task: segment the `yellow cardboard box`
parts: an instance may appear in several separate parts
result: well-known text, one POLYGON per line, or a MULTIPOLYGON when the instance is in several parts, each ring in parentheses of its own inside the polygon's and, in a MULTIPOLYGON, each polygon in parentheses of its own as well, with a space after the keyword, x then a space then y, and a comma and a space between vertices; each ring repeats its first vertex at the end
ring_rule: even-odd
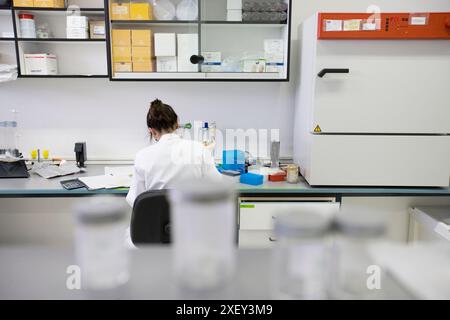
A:
POLYGON ((133 20, 152 20, 153 18, 153 13, 152 6, 148 3, 133 2, 130 6, 130 19, 133 20))
POLYGON ((113 46, 113 62, 131 62, 132 60, 132 51, 130 46, 113 46))
POLYGON ((112 45, 115 46, 131 46, 131 30, 127 29, 113 29, 112 32, 112 45))
POLYGON ((130 18, 130 3, 112 3, 111 6, 110 14, 111 16, 111 20, 129 20, 130 18))
POLYGON ((115 62, 113 65, 113 72, 132 72, 133 70, 132 63, 130 62, 115 62))
POLYGON ((33 0, 14 0, 13 3, 14 6, 19 7, 33 7, 34 5, 34 4, 33 0))
POLYGON ((34 7, 38 7, 57 8, 65 8, 65 0, 34 0, 34 7))
POLYGON ((132 46, 142 46, 151 47, 152 45, 152 34, 151 30, 131 30, 132 46))
POLYGON ((132 47, 132 61, 135 62, 145 62, 151 60, 152 56, 151 47, 132 47))
POLYGON ((141 62, 133 62, 133 72, 152 72, 154 71, 153 62, 152 60, 147 60, 149 61, 141 62))

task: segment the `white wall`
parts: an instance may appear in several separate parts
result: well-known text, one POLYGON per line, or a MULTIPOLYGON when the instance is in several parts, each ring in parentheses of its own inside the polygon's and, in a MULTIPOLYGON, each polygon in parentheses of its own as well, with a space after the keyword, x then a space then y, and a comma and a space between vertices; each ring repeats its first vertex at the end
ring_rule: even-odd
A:
POLYGON ((378 5, 383 12, 404 11, 450 11, 450 0, 347 0, 343 1, 329 0, 293 0, 293 30, 291 83, 285 83, 160 83, 156 82, 140 83, 112 83, 105 79, 41 80, 21 79, 13 83, 0 84, 0 117, 14 107, 20 111, 19 121, 22 128, 20 144, 22 152, 28 155, 30 150, 38 148, 49 149, 53 156, 71 157, 73 153, 73 143, 79 140, 88 141, 88 156, 92 159, 131 159, 137 150, 146 144, 147 140, 145 124, 145 116, 149 101, 157 97, 175 107, 183 122, 203 119, 216 120, 219 128, 253 128, 280 129, 280 137, 282 142, 281 155, 292 156, 292 119, 298 61, 298 27, 305 18, 317 11, 347 11, 364 12, 369 5, 378 5))

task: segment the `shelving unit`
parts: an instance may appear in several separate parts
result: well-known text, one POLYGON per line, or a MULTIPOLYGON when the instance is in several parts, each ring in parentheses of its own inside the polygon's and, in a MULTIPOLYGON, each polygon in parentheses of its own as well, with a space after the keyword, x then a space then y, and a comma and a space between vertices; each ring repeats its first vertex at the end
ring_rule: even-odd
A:
MULTIPOLYGON (((199 10, 197 20, 110 20, 110 0, 72 0, 70 4, 79 3, 81 13, 105 21, 106 39, 65 39, 65 28, 61 22, 68 8, 8 7, 0 7, 0 53, 8 49, 7 59, 9 63, 17 63, 20 78, 108 78, 112 81, 289 81, 291 21, 292 0, 284 0, 288 5, 288 17, 286 22, 261 21, 257 22, 235 21, 226 21, 226 0, 198 0, 199 10), (230 61, 243 59, 247 52, 256 56, 263 51, 263 43, 265 39, 284 39, 285 56, 283 72, 278 73, 260 72, 243 72, 237 68, 230 70, 224 67, 220 72, 204 72, 200 64, 197 72, 167 72, 113 73, 112 46, 111 31, 115 29, 149 29, 156 33, 198 33, 198 55, 210 51, 221 52, 223 65, 230 66, 230 61), (59 75, 39 76, 24 74, 23 53, 53 53, 58 57, 59 75), (45 21, 55 33, 52 38, 24 38, 20 35, 18 15, 21 11, 35 14, 36 25, 45 21), (15 33, 13 38, 1 37, 1 30, 15 33), (7 21, 8 17, 12 20, 3 25, 9 30, 2 30, 2 21, 7 21)), ((182 0, 170 0, 176 5, 182 0)))
MULTIPOLYGON (((197 20, 188 21, 168 20, 109 20, 109 4, 117 0, 105 0, 106 15, 109 22, 109 29, 108 38, 110 67, 109 72, 111 81, 289 81, 291 21, 291 14, 292 0, 283 0, 288 4, 287 21, 283 22, 263 21, 258 22, 236 21, 226 21, 226 0, 198 0, 199 11, 197 20), (222 56, 222 62, 227 62, 234 58, 243 60, 242 56, 246 51, 260 53, 264 50, 264 39, 283 39, 285 48, 284 71, 279 73, 275 72, 243 72, 237 68, 231 71, 231 68, 225 68, 220 72, 204 72, 200 65, 197 72, 113 72, 112 51, 113 44, 111 32, 115 29, 145 29, 149 29, 156 33, 198 33, 198 55, 210 51, 220 51, 222 56)), ((177 4, 180 0, 172 0, 173 5, 177 4)))
POLYGON ((107 50, 106 39, 78 39, 66 38, 65 29, 66 31, 65 20, 67 12, 79 11, 83 15, 95 18, 95 20, 104 20, 106 25, 105 15, 105 11, 103 7, 103 0, 95 0, 90 2, 76 0, 68 2, 70 5, 66 8, 13 7, 12 12, 15 19, 15 39, 19 73, 19 77, 24 78, 108 78, 108 71, 106 55, 107 50), (24 72, 24 62, 22 57, 26 53, 47 53, 56 54, 58 61, 58 75, 29 75, 24 72), (25 38, 20 35, 18 15, 21 12, 27 12, 35 15, 36 25, 45 22, 53 33, 49 38, 25 38), (94 7, 85 7, 86 4, 96 6, 94 7), (78 5, 79 8, 72 7, 73 4, 78 5))

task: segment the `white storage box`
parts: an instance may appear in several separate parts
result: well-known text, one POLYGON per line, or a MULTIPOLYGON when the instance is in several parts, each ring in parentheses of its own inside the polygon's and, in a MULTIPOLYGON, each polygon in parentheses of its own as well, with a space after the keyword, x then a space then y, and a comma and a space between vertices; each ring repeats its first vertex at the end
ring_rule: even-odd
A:
POLYGON ((176 44, 175 33, 155 33, 154 35, 155 49, 155 56, 158 57, 175 57, 176 55, 176 44))
POLYGON ((67 31, 67 38, 70 39, 89 39, 89 33, 87 28, 68 28, 67 31))
POLYGON ((227 10, 227 21, 242 21, 242 10, 227 10))
POLYGON ((78 16, 72 15, 74 16, 67 16, 67 28, 88 28, 88 17, 86 16, 78 16))
POLYGON ((177 34, 178 56, 178 72, 198 72, 198 65, 191 63, 190 59, 192 55, 198 55, 198 34, 177 34))
POLYGON ((57 56, 50 54, 43 53, 41 54, 24 54, 25 69, 26 75, 58 75, 57 62, 57 56))
POLYGON ((204 62, 202 65, 202 71, 205 72, 221 72, 221 52, 203 52, 202 55, 204 58, 204 62))
POLYGON ((157 57, 157 72, 177 72, 177 57, 157 57))

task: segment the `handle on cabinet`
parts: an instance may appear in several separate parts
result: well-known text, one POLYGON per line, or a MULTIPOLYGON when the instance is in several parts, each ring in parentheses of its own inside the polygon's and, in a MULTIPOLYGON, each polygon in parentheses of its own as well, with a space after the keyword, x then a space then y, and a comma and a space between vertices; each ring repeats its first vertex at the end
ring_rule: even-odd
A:
POLYGON ((328 73, 350 73, 350 70, 347 68, 324 68, 326 69, 322 69, 318 74, 318 77, 322 78, 328 73))
POLYGON ((204 57, 201 55, 192 55, 190 59, 190 62, 193 64, 203 64, 204 60, 204 57))

